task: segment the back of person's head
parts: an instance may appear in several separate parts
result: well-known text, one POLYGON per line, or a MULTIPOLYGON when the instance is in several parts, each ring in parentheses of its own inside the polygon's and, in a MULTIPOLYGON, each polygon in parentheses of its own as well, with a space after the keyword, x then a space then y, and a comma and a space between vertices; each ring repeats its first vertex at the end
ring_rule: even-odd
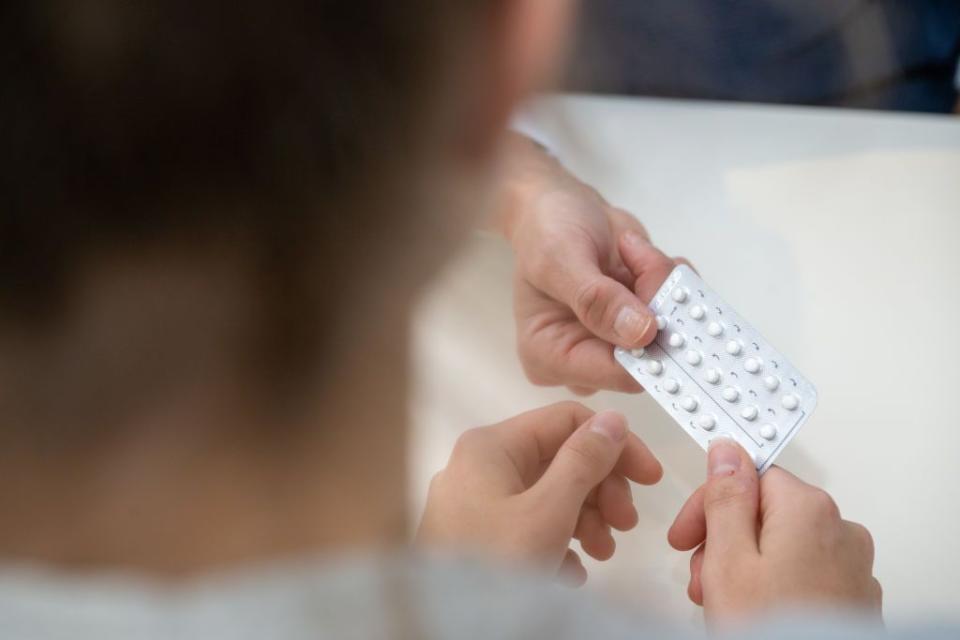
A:
POLYGON ((506 0, 415 0, 392 2, 326 0, 250 1, 165 0, 161 2, 39 0, 7 3, 0 9, 0 300, 0 393, 6 434, 33 421, 87 421, 107 426, 111 414, 177 385, 231 374, 272 393, 333 361, 366 321, 372 326, 401 308, 477 211, 482 178, 493 164, 496 135, 513 103, 531 82, 506 58, 529 49, 521 24, 533 23, 506 0))

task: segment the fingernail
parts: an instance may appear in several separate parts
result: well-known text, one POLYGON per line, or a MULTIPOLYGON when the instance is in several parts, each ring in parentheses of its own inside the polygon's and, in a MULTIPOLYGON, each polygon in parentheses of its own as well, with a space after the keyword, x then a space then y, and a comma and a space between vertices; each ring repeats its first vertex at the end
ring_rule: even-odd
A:
POLYGON ((625 438, 627 431, 625 418, 621 414, 611 411, 606 411, 595 415, 590 422, 590 430, 601 434, 608 438, 614 442, 619 442, 625 438))
POLYGON ((651 314, 646 314, 631 306, 624 306, 618 313, 614 325, 614 330, 616 334, 624 343, 620 346, 629 347, 634 346, 643 336, 646 332, 650 324, 653 320, 651 314))
POLYGON ((721 476, 732 475, 740 468, 741 458, 739 450, 739 446, 734 439, 728 436, 720 436, 711 440, 708 449, 708 474, 711 476, 721 476))

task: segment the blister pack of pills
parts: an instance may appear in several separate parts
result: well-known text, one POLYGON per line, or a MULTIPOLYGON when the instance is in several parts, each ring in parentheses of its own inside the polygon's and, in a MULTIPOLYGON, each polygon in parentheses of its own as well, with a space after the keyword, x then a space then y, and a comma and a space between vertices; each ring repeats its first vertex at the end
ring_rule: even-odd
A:
POLYGON ((706 450, 711 440, 721 435, 732 437, 751 454, 761 474, 769 467, 813 412, 817 401, 816 389, 748 323, 707 286, 695 272, 684 264, 673 270, 649 305, 656 315, 659 331, 654 341, 644 349, 615 349, 615 358, 687 433, 706 450))

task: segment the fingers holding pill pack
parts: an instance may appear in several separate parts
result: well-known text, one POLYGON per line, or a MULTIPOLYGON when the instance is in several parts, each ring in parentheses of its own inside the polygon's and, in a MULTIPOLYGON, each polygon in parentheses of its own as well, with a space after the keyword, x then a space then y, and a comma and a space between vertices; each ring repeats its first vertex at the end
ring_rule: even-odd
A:
POLYGON ((616 348, 615 358, 693 439, 706 449, 711 439, 719 436, 732 437, 750 453, 761 473, 766 470, 813 412, 817 401, 816 389, 748 323, 721 299, 685 264, 673 270, 649 305, 656 315, 659 330, 656 339, 644 349, 627 350, 616 348))

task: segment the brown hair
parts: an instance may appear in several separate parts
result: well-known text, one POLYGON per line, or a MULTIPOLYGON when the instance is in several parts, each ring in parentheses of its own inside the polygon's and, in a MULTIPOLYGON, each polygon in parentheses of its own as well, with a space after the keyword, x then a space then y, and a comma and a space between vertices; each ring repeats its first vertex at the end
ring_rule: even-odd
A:
POLYGON ((0 327, 46 326, 57 321, 77 273, 92 260, 118 252, 134 256, 163 245, 184 246, 230 245, 243 253, 271 321, 278 361, 310 349, 305 343, 323 332, 321 312, 311 311, 303 300, 335 301, 342 278, 330 278, 371 231, 386 236, 401 223, 384 218, 383 207, 355 206, 401 165, 404 152, 415 147, 439 61, 448 57, 457 39, 450 31, 469 5, 482 6, 481 0, 157 0, 149 3, 120 0, 20 0, 0 6, 0 312, 0 327))

